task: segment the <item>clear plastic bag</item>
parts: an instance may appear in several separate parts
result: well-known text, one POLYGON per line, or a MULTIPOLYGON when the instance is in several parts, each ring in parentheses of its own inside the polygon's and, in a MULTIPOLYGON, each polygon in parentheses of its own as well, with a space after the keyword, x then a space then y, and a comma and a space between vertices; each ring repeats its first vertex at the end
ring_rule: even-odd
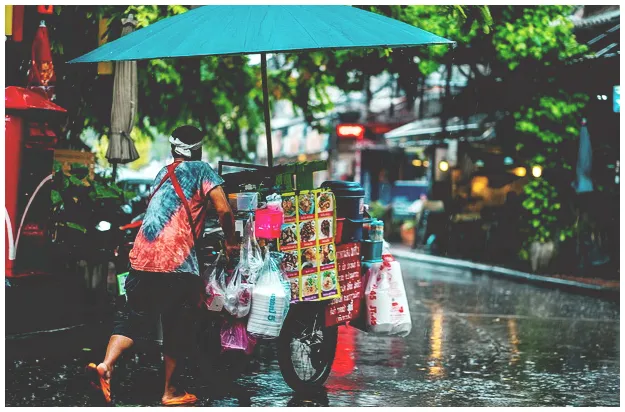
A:
POLYGON ((204 303, 208 310, 219 312, 223 309, 225 302, 224 280, 225 276, 225 264, 220 253, 215 263, 206 270, 203 276, 205 284, 205 292, 204 303))
POLYGON ((242 318, 248 315, 250 310, 252 285, 244 281, 246 268, 239 262, 232 275, 225 289, 225 302, 224 307, 229 313, 238 318, 242 318))
POLYGON ((263 264, 263 259, 261 250, 257 242, 255 235, 254 223, 251 218, 247 222, 245 227, 240 257, 240 262, 242 266, 243 274, 243 279, 250 283, 255 283, 257 275, 263 264))
POLYGON ((220 333, 222 352, 229 351, 242 351, 248 355, 251 355, 257 342, 255 338, 249 335, 246 329, 245 321, 240 320, 236 320, 232 321, 224 321, 220 333))
POLYGON ((290 303, 290 294, 288 281, 285 278, 279 266, 279 254, 267 252, 264 264, 260 271, 252 293, 252 303, 247 328, 248 332, 254 336, 267 339, 272 339, 278 337, 288 311, 288 307, 290 303))
POLYGON ((386 336, 407 336, 411 331, 412 326, 408 304, 399 261, 386 261, 370 269, 365 291, 366 309, 366 319, 367 331, 376 334, 386 336))
POLYGON ((385 261, 390 262, 395 261, 395 259, 391 253, 390 246, 390 245, 387 241, 383 241, 383 245, 382 258, 385 261))

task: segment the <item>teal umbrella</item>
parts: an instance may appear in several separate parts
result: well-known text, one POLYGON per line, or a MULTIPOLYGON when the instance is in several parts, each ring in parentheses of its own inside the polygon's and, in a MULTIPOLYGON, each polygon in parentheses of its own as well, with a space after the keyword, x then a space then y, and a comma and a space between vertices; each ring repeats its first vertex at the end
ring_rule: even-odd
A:
POLYGON ((165 19, 104 45, 93 51, 75 59, 69 63, 81 63, 215 55, 261 54, 261 67, 263 87, 265 123, 268 148, 268 163, 271 168, 273 161, 268 96, 266 58, 266 53, 274 53, 326 49, 340 49, 406 47, 435 44, 454 44, 454 42, 399 21, 349 6, 304 6, 261 5, 255 6, 205 6, 165 19))

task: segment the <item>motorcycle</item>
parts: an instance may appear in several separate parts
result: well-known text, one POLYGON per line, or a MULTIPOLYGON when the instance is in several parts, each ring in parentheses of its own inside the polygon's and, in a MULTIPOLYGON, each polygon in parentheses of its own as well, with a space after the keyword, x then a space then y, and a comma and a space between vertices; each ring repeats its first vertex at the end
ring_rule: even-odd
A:
MULTIPOLYGON (((338 338, 338 327, 325 327, 325 302, 306 302, 291 305, 280 334, 273 345, 268 341, 259 343, 251 355, 247 355, 241 351, 227 351, 222 353, 221 347, 220 332, 224 319, 228 317, 224 312, 214 312, 203 310, 199 323, 197 341, 200 369, 203 375, 218 382, 225 380, 233 380, 244 374, 251 363, 258 358, 263 347, 272 346, 277 350, 278 363, 285 382, 296 392, 317 392, 329 377, 334 359, 338 338)), ((209 216, 206 220, 205 226, 197 248, 198 258, 201 268, 207 268, 215 262, 223 246, 224 234, 215 216, 209 216)), ((142 214, 121 228, 124 234, 124 240, 117 249, 118 259, 127 261, 128 255, 141 224, 142 214)))

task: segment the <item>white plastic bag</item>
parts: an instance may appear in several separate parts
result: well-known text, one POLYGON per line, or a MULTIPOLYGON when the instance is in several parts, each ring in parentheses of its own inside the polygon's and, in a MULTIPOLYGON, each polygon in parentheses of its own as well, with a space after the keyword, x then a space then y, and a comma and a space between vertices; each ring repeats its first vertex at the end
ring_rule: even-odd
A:
POLYGON ((217 258, 216 262, 207 269, 204 275, 205 287, 205 297, 204 302, 208 310, 219 312, 223 309, 225 302, 225 293, 223 283, 225 273, 221 253, 217 258))
POLYGON ((224 307, 229 313, 238 318, 242 318, 248 315, 250 310, 252 285, 248 283, 244 280, 244 274, 245 268, 243 268, 240 262, 235 269, 232 276, 227 284, 225 288, 225 300, 224 307))
POLYGON ((287 314, 290 301, 290 296, 288 282, 285 278, 279 267, 279 260, 275 254, 271 254, 267 251, 264 266, 263 264, 252 292, 252 303, 247 326, 248 332, 252 335, 260 338, 271 339, 278 337, 287 314))
POLYGON ((399 262, 395 261, 386 261, 378 265, 373 266, 370 271, 365 290, 367 331, 376 334, 387 336, 397 336, 406 337, 410 332, 412 327, 408 304, 399 262))

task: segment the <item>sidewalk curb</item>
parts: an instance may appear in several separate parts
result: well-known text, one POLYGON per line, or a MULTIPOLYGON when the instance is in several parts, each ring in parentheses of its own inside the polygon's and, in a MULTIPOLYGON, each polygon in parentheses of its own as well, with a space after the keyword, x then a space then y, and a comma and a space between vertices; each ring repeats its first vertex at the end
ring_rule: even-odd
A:
POLYGON ((612 299, 619 299, 620 295, 620 288, 612 288, 555 278, 547 277, 490 265, 461 260, 416 253, 393 248, 392 252, 395 257, 423 263, 433 264, 466 269, 497 275, 518 281, 536 284, 547 287, 554 287, 580 293, 590 294, 612 299))

